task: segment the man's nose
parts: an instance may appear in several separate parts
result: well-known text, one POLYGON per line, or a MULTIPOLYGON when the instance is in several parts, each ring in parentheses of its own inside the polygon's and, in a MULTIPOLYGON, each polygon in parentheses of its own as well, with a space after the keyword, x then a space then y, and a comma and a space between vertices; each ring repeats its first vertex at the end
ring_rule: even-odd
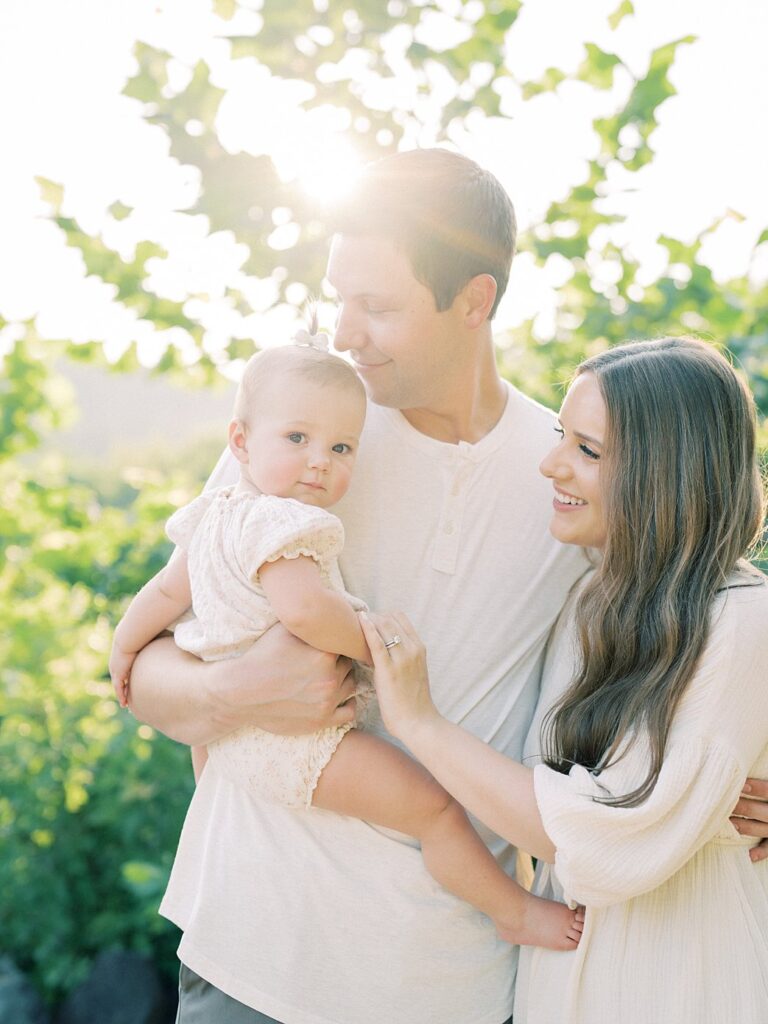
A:
POLYGON ((336 322, 336 327, 334 339, 334 348, 341 352, 362 348, 365 343, 365 336, 360 319, 349 307, 342 305, 339 309, 336 322))

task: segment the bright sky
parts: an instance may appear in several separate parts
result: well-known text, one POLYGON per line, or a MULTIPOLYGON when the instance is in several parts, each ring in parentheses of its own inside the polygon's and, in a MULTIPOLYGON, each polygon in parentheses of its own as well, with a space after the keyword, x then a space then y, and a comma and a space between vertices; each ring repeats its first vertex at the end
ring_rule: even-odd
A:
MULTIPOLYGON (((227 90, 217 124, 226 148, 270 153, 286 180, 306 174, 306 153, 323 152, 323 174, 304 181, 317 194, 340 179, 349 157, 333 139, 347 124, 346 112, 325 108, 307 115, 298 105, 308 88, 302 83, 270 82, 266 70, 249 61, 231 62, 206 0, 3 0, 0 10, 0 84, 3 149, 0 197, 0 313, 11 322, 35 317, 42 336, 101 340, 115 357, 136 337, 142 362, 153 363, 168 343, 190 348, 183 331, 158 333, 113 302, 112 288, 84 276, 81 258, 44 219, 35 174, 63 183, 66 209, 89 231, 102 231, 106 209, 118 199, 136 212, 106 230, 105 241, 128 256, 137 238, 153 238, 168 247, 168 261, 156 261, 150 284, 161 294, 190 302, 207 327, 206 345, 212 352, 256 325, 236 318, 223 297, 228 282, 245 288, 260 318, 260 338, 266 321, 277 340, 284 341, 295 315, 285 307, 260 316, 273 302, 271 281, 245 283, 237 277, 246 253, 228 231, 209 236, 205 219, 182 213, 199 187, 195 170, 171 161, 164 133, 141 120, 139 104, 120 95, 127 77, 136 69, 131 47, 138 38, 172 52, 178 84, 201 56, 212 66, 215 84, 227 90)), ((619 0, 528 0, 510 35, 505 59, 520 79, 536 78, 550 66, 572 71, 583 61, 585 40, 617 54, 638 74, 643 74, 651 48, 694 33, 698 42, 680 49, 672 76, 679 93, 659 110, 659 127, 651 139, 658 158, 633 179, 631 193, 620 179, 607 203, 629 216, 616 238, 642 259, 649 281, 662 269, 664 252, 653 244, 660 230, 688 241, 729 211, 733 213, 706 244, 705 256, 720 280, 749 271, 758 279, 768 278, 768 244, 749 267, 751 252, 768 219, 768 78, 764 71, 768 31, 768 4, 761 0, 667 0, 635 0, 635 13, 612 32, 605 21, 619 0)), ((613 91, 600 93, 578 82, 524 102, 513 86, 504 97, 504 120, 472 120, 452 142, 498 175, 514 198, 522 228, 527 226, 581 177, 598 144, 590 123, 595 114, 613 112, 631 87, 628 74, 617 74, 613 91)), ((519 255, 498 322, 502 328, 539 313, 539 331, 544 335, 563 268, 554 260, 546 273, 534 272, 529 258, 519 255)), ((418 38, 435 49, 452 45, 470 32, 460 0, 443 0, 444 13, 431 16, 418 38)), ((409 98, 414 86, 401 60, 407 33, 402 25, 387 40, 397 90, 409 98)), ((275 225, 276 264, 293 231, 289 220, 275 225)), ((259 29, 258 0, 240 15, 244 32, 259 29)), ((393 97, 372 83, 368 102, 386 105, 393 97)), ((435 104, 447 98, 445 78, 435 72, 435 104)), ((13 326, 0 335, 0 350, 14 335, 13 326)), ((410 142, 430 144, 428 132, 410 142)))

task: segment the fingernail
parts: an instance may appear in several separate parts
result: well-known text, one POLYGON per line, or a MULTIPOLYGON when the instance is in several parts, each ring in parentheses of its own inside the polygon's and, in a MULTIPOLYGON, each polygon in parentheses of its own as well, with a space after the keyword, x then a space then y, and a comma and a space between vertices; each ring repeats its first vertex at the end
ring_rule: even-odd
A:
POLYGON ((742 792, 747 793, 748 793, 752 792, 752 788, 750 784, 746 783, 743 788, 742 792))

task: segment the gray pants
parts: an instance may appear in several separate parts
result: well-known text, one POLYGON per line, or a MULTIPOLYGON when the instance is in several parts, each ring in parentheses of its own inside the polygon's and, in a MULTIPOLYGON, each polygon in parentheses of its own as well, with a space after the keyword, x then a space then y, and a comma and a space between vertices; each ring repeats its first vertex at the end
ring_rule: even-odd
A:
POLYGON ((179 1006, 175 1024, 281 1024, 272 1018, 266 1016, 225 994, 193 972, 182 963, 180 967, 179 982, 179 1006))
MULTIPOLYGON (((175 1024, 281 1024, 272 1019, 228 996, 201 978, 183 964, 180 965, 179 1006, 175 1024)), ((511 1016, 505 1024, 512 1024, 511 1016)), ((460 1022, 450 1022, 450 1024, 460 1024, 460 1022)))

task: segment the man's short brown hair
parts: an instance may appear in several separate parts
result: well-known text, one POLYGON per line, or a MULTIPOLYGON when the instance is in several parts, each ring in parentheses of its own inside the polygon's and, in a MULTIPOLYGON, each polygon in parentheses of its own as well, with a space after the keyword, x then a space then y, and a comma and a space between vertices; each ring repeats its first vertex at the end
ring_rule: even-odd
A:
POLYGON ((511 200, 495 176, 468 158, 444 149, 422 149, 395 154, 367 165, 356 189, 336 207, 331 225, 336 234, 373 235, 387 238, 408 257, 415 277, 433 293, 439 311, 449 308, 458 293, 470 279, 480 274, 490 274, 497 282, 497 295, 490 315, 491 319, 507 286, 516 237, 516 220, 511 200))

